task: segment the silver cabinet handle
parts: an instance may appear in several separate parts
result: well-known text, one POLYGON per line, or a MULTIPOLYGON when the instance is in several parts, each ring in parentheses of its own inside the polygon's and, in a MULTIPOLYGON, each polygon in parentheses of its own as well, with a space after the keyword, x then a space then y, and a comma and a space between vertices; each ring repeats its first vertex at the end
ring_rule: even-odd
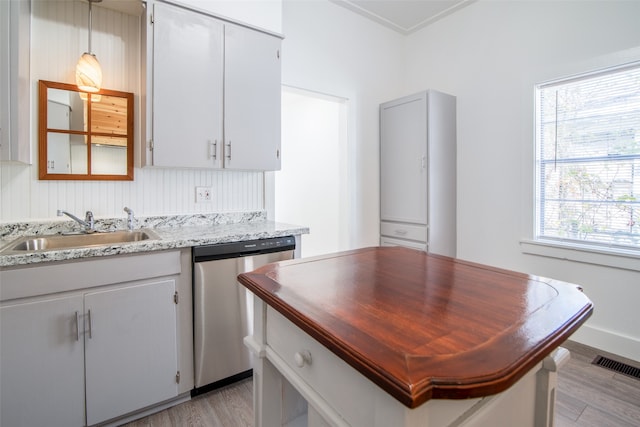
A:
POLYGON ((396 235, 400 235, 403 236, 407 234, 407 230, 399 229, 398 229, 394 230, 394 231, 396 235))
POLYGON ((226 155, 226 158, 230 160, 231 158, 231 141, 229 141, 226 145, 228 148, 226 155))
POLYGON ((75 313, 75 321, 76 337, 76 341, 78 341, 80 340, 80 336, 79 317, 79 313, 77 310, 75 313))
POLYGON ((214 140, 213 144, 209 139, 208 143, 209 149, 209 153, 208 157, 211 159, 212 158, 215 160, 217 160, 217 140, 214 140))
POLYGON ((92 337, 92 323, 91 310, 88 310, 88 314, 89 330, 89 339, 93 338, 92 337))

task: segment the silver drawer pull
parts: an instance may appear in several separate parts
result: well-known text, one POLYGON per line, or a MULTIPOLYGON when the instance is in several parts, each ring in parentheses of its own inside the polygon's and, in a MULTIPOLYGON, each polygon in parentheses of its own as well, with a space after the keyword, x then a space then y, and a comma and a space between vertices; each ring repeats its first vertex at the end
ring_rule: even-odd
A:
POLYGON ((303 351, 296 352, 294 355, 294 359, 297 366, 301 368, 305 366, 306 365, 311 365, 312 361, 311 353, 307 350, 301 350, 303 351))
POLYGON ((400 229, 396 229, 395 232, 396 235, 401 235, 403 236, 407 234, 407 230, 400 229))

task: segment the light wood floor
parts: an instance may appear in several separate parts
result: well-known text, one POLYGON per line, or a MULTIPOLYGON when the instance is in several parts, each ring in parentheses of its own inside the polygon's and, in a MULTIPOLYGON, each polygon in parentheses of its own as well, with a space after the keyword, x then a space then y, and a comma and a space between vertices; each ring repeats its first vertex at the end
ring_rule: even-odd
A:
POLYGON ((640 427, 640 379, 632 378, 592 364, 597 355, 602 355, 623 363, 640 368, 640 362, 626 359, 573 342, 567 342, 563 346, 571 351, 571 358, 568 364, 561 368, 559 375, 559 381, 556 405, 556 427, 640 427))
MULTIPOLYGON (((621 358, 574 342, 568 342, 563 345, 571 351, 571 360, 560 370, 556 407, 556 427, 640 427, 640 380, 629 377, 591 364, 596 355, 603 355, 640 368, 640 363, 621 358)), ((128 424, 127 427, 252 427, 252 383, 249 379, 197 397, 190 401, 128 424)))

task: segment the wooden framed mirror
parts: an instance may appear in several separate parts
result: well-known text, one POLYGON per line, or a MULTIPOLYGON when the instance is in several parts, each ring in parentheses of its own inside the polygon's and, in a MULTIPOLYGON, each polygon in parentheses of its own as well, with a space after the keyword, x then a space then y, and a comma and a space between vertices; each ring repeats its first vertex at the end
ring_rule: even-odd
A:
POLYGON ((103 89, 94 94, 82 92, 75 85, 39 80, 39 180, 133 180, 133 146, 134 110, 132 93, 103 89))

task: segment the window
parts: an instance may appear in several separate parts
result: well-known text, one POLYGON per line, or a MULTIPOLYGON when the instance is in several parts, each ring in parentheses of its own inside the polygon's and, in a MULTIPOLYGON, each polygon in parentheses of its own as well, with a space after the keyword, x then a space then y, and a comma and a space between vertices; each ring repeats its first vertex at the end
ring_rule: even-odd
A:
POLYGON ((574 78, 542 84, 536 88, 536 239, 561 241, 565 243, 635 250, 640 249, 640 62, 574 78))

